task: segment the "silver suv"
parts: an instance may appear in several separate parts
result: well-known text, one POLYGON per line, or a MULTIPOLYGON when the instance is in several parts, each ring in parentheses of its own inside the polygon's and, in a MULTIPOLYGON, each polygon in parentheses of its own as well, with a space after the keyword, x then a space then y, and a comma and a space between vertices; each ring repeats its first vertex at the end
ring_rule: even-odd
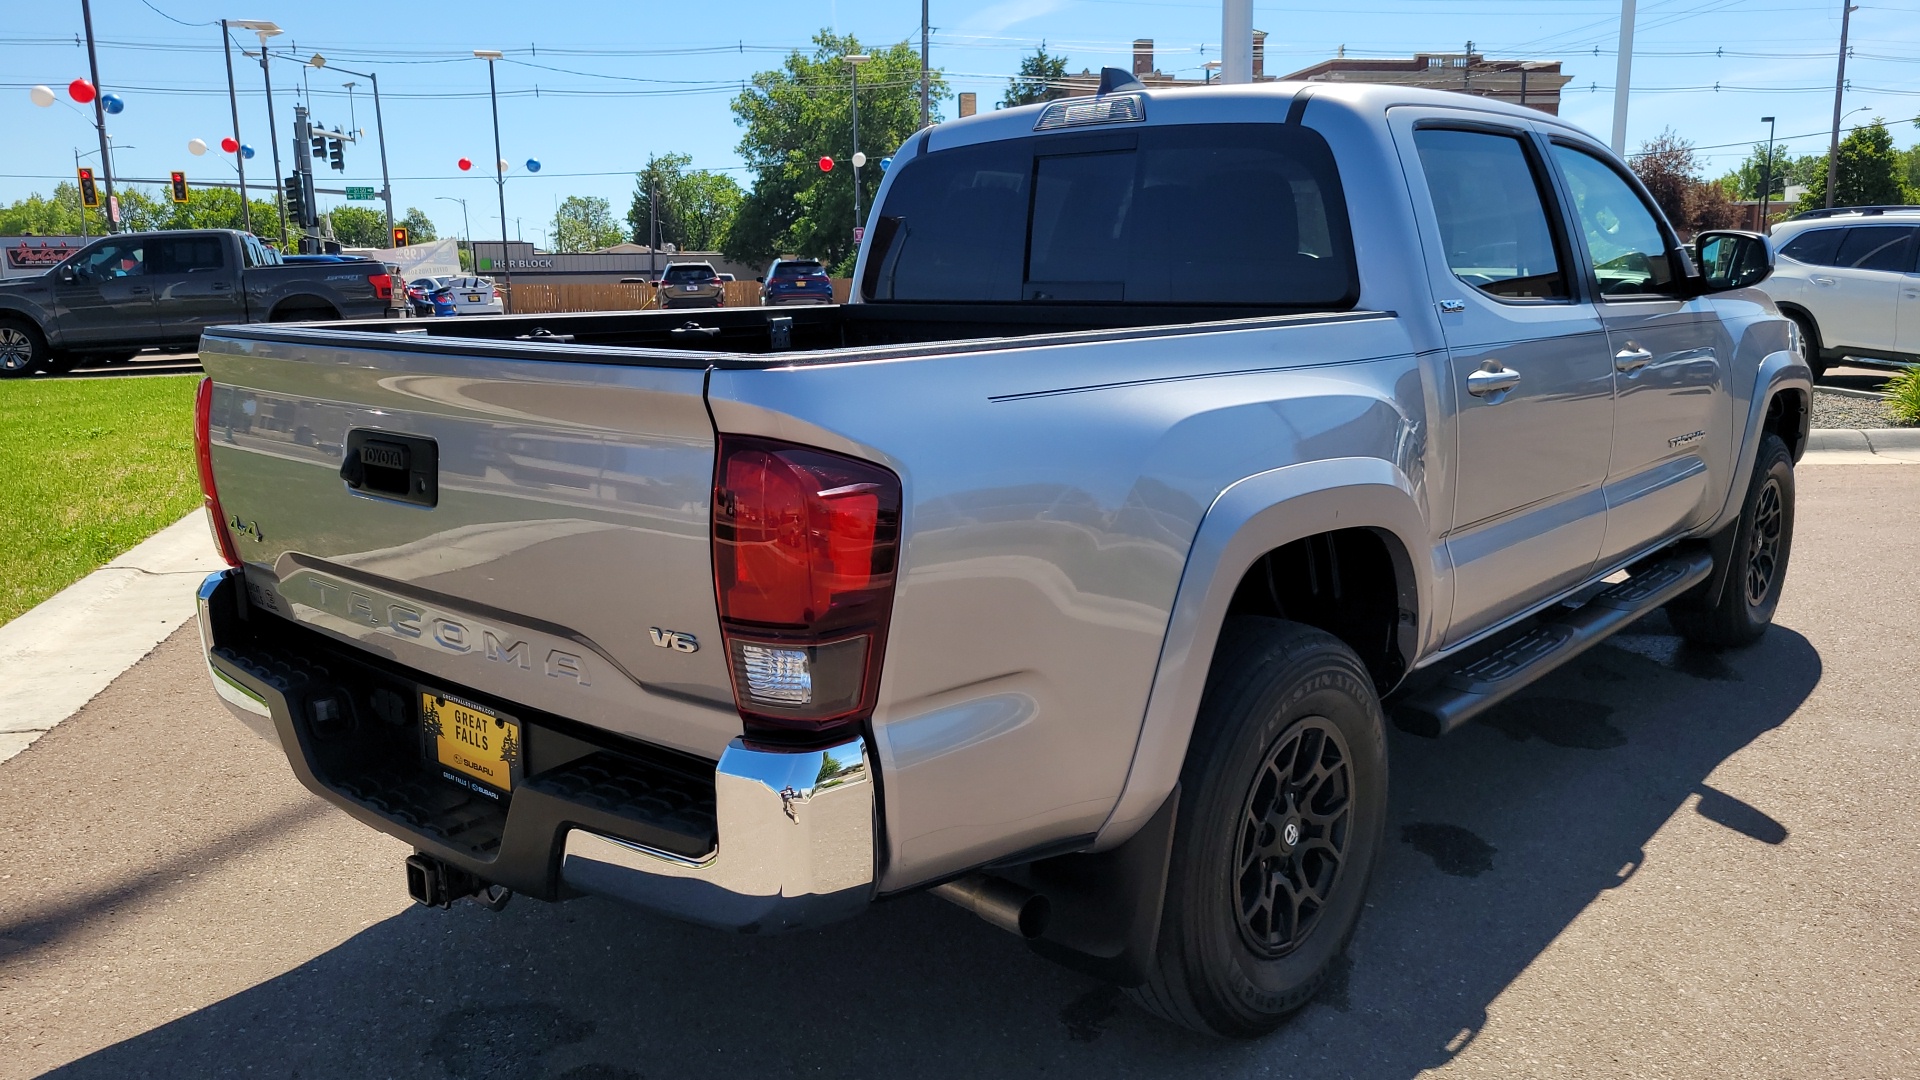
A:
POLYGON ((1920 364, 1920 206, 1815 210, 1776 226, 1772 235, 1779 257, 1775 272, 1761 287, 1798 327, 1806 343, 1806 354, 1816 376, 1841 357, 1871 363, 1920 364))

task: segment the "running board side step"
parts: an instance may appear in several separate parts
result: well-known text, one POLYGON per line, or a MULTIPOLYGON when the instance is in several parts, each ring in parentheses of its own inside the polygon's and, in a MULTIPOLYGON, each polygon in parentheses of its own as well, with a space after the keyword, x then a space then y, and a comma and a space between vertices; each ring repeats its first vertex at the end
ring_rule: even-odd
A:
POLYGON ((1434 738, 1450 732, 1613 634, 1707 579, 1712 571, 1712 555, 1704 549, 1668 557, 1595 594, 1578 608, 1556 607, 1522 625, 1416 676, 1415 685, 1387 705, 1397 726, 1413 734, 1434 738))

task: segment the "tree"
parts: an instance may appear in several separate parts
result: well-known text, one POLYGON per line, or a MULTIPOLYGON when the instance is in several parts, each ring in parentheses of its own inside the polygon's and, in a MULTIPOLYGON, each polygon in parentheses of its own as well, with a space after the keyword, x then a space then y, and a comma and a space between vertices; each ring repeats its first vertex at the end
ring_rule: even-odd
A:
POLYGON ((609 200, 598 197, 569 196, 561 202, 552 220, 553 247, 556 252, 588 252, 620 243, 623 235, 612 213, 609 200))
POLYGON ((1052 100, 1066 95, 1068 91, 1061 84, 1067 74, 1067 61, 1065 57, 1048 54, 1043 40, 1032 55, 1022 58, 1017 76, 1009 80, 1006 92, 1001 101, 1001 107, 1010 108, 1052 100))
MULTIPOLYGON (((188 203, 178 204, 137 187, 122 185, 115 187, 125 230, 239 228, 244 226, 238 191, 225 188, 192 188, 188 203)), ((84 214, 88 234, 101 235, 108 231, 104 208, 87 210, 81 206, 76 185, 62 181, 49 198, 35 194, 0 209, 0 235, 80 235, 84 214)), ((278 235, 277 209, 271 201, 252 199, 250 204, 255 232, 265 237, 278 235)))
POLYGON ((1722 180, 1734 198, 1756 200, 1761 198, 1763 185, 1770 176, 1771 182, 1771 199, 1779 201, 1788 183, 1791 169, 1791 158, 1785 146, 1777 143, 1772 147, 1770 169, 1767 143, 1756 143, 1745 160, 1722 180))
POLYGON ((331 222, 334 239, 344 247, 365 248, 386 248, 390 240, 384 212, 365 207, 353 206, 342 206, 329 211, 327 215, 331 222))
POLYGON ((409 230, 409 243, 421 243, 434 241, 438 239, 436 227, 423 211, 416 207, 409 207, 404 216, 397 224, 404 226, 409 230))
MULTIPOLYGON (((755 263, 786 251, 820 258, 832 267, 846 268, 854 250, 850 73, 843 56, 866 51, 872 58, 860 67, 859 143, 870 161, 859 173, 863 208, 870 208, 883 174, 876 166, 919 129, 919 55, 906 41, 881 49, 863 49, 857 39, 823 30, 815 35, 813 55, 791 52, 780 70, 760 72, 730 106, 745 131, 737 148, 755 178, 720 246, 730 259, 755 263), (820 171, 817 161, 831 155, 836 167, 830 172, 820 171)), ((950 95, 944 77, 936 71, 929 75, 929 98, 938 103, 950 95)))
MULTIPOLYGON (((1912 204, 1919 195, 1904 181, 1904 164, 1882 119, 1876 117, 1871 123, 1854 128, 1839 144, 1835 207, 1912 204)), ((1820 166, 1809 179, 1798 206, 1801 212, 1826 206, 1827 164, 1825 155, 1820 155, 1820 166)))
POLYGON ((1691 144, 1669 128, 1654 139, 1643 144, 1641 151, 1630 158, 1631 167, 1675 229, 1687 236, 1709 229, 1732 227, 1738 220, 1738 212, 1730 203, 1726 190, 1717 182, 1706 182, 1701 179, 1699 163, 1691 144))
POLYGON ((659 200, 659 240, 662 245, 673 244, 678 250, 715 251, 728 231, 745 195, 737 181, 725 174, 708 170, 690 170, 691 157, 678 153, 650 159, 648 166, 637 174, 633 198, 627 216, 634 242, 648 244, 653 223, 651 198, 657 192, 659 200))

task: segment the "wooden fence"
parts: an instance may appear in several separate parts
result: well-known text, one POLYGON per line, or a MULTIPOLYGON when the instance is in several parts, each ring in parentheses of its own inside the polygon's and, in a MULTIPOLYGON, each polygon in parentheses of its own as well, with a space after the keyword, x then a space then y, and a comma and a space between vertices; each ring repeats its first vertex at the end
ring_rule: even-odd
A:
MULTIPOLYGON (((542 284, 523 282, 512 287, 512 310, 517 314, 643 310, 658 306, 655 290, 644 284, 592 283, 562 284, 542 284)), ((726 282, 725 307, 751 307, 760 305, 760 284, 752 281, 726 282)), ((833 282, 835 302, 845 302, 850 290, 850 279, 836 278, 833 282)), ((505 283, 496 279, 502 292, 507 292, 505 283)))

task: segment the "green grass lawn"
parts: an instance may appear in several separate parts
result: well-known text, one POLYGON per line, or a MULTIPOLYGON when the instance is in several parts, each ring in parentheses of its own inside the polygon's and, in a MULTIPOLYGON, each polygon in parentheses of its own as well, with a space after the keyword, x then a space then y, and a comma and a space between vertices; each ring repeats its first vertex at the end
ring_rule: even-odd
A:
POLYGON ((192 440, 193 399, 199 375, 126 378, 0 380, 0 623, 7 622, 176 520, 201 502, 192 440))

